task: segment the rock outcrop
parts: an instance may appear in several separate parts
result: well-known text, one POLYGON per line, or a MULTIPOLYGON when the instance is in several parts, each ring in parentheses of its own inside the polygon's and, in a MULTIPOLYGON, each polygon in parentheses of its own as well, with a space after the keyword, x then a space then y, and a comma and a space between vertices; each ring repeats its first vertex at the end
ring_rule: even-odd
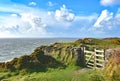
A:
POLYGON ((47 55, 44 55, 44 52, 41 50, 35 49, 35 51, 30 55, 26 55, 22 56, 19 58, 14 58, 12 61, 8 62, 4 63, 6 62, 2 63, 0 63, 0 69, 10 69, 12 71, 20 70, 24 69, 36 71, 44 71, 48 69, 46 68, 51 68, 64 67, 64 65, 52 57, 47 55))
POLYGON ((43 46, 36 48, 39 50, 40 50, 44 51, 45 55, 49 55, 53 57, 59 61, 66 65, 79 65, 84 66, 84 55, 82 51, 80 46, 75 44, 60 43, 56 43, 48 46, 43 46))
POLYGON ((54 43, 56 44, 52 44, 48 46, 41 46, 36 48, 32 54, 28 55, 21 56, 20 58, 14 58, 12 61, 4 63, 0 63, 0 68, 2 68, 9 69, 14 71, 15 70, 30 69, 38 71, 41 70, 48 68, 52 68, 63 67, 69 65, 79 65, 84 66, 84 55, 79 45, 80 44, 72 43, 54 43))
POLYGON ((105 73, 108 75, 109 79, 109 81, 120 81, 120 49, 116 49, 118 50, 115 50, 111 53, 113 53, 111 58, 108 63, 105 69, 105 73))

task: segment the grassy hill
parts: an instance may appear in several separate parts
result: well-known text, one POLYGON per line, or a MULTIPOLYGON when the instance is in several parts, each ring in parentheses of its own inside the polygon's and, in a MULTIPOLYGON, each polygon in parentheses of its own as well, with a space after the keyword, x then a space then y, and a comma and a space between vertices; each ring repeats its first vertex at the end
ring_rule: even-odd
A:
POLYGON ((85 38, 83 39, 79 39, 74 42, 57 43, 45 46, 41 46, 36 48, 34 51, 34 52, 29 55, 25 55, 18 58, 14 58, 12 61, 5 63, 6 62, 0 63, 0 80, 12 81, 18 81, 16 80, 23 81, 120 81, 120 74, 119 76, 120 70, 120 62, 119 58, 120 54, 120 50, 113 52, 114 53, 112 57, 108 63, 104 70, 92 70, 84 67, 84 62, 80 54, 82 50, 79 49, 83 46, 84 46, 89 50, 94 50, 94 48, 101 49, 108 49, 106 48, 116 49, 120 48, 119 39, 120 38, 107 38, 103 39, 89 38, 85 38))

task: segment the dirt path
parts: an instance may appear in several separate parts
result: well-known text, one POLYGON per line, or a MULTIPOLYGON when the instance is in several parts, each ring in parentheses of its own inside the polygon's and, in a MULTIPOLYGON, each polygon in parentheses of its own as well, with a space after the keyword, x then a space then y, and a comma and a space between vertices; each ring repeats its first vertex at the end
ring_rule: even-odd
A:
POLYGON ((78 74, 88 71, 93 70, 88 68, 82 68, 84 69, 75 70, 75 73, 78 74))

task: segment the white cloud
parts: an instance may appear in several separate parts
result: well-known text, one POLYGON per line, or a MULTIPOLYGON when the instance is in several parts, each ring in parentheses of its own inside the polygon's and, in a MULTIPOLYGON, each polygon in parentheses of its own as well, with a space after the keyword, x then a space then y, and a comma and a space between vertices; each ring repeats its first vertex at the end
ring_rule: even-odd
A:
MULTIPOLYGON (((7 6, 0 6, 0 11, 3 12, 7 12, 5 11, 10 12, 21 12, 21 10, 9 5, 7 6)), ((19 5, 19 7, 20 7, 20 6, 19 5)))
POLYGON ((68 10, 64 4, 60 9, 61 10, 56 10, 55 13, 55 17, 58 21, 62 21, 61 20, 70 22, 73 21, 75 16, 74 15, 74 14, 69 11, 69 8, 68 10))
POLYGON ((59 16, 57 16, 56 15, 56 11, 50 11, 48 15, 48 11, 39 10, 37 9, 28 7, 24 5, 19 5, 19 7, 15 5, 13 6, 14 5, 9 5, 7 6, 0 6, 1 12, 11 12, 9 13, 5 13, 8 15, 1 15, 0 18, 0 34, 4 35, 5 37, 11 34, 11 36, 25 37, 29 37, 33 36, 34 38, 34 36, 39 37, 45 36, 46 37, 54 35, 51 33, 54 31, 49 31, 48 33, 47 29, 51 29, 46 27, 48 27, 57 28, 55 27, 60 28, 62 29, 63 27, 63 30, 70 26, 71 22, 70 24, 69 22, 73 21, 74 17, 73 19, 74 14, 70 13, 68 9, 63 5, 64 6, 60 8, 62 9, 57 11, 61 11, 60 12, 59 16), (4 33, 3 32, 5 31, 9 31, 10 34, 4 33), (58 17, 62 20, 57 19, 58 17), (62 17, 63 16, 65 17, 62 17))
POLYGON ((94 27, 101 27, 102 23, 102 21, 108 21, 113 17, 113 13, 111 13, 107 10, 103 10, 99 17, 98 18, 94 25, 94 27))
POLYGON ((69 28, 72 24, 73 20, 74 22, 75 16, 75 15, 69 11, 69 8, 68 10, 64 4, 61 8, 54 11, 49 11, 46 13, 43 14, 46 16, 42 16, 43 22, 44 22, 48 25, 47 26, 57 29, 57 28, 60 29, 58 28, 62 29, 66 29, 65 30, 69 28))
MULTIPOLYGON (((26 21, 26 24, 30 24, 27 26, 31 26, 27 29, 27 32, 33 33, 37 33, 40 32, 41 34, 46 33, 45 27, 46 29, 46 24, 43 23, 41 18, 40 17, 33 14, 27 13, 22 13, 21 16, 22 23, 23 21, 25 23, 26 21)), ((25 25, 24 28, 26 27, 25 25)))
MULTIPOLYGON (((5 13, 8 15, 1 15, 0 18, 0 36, 3 37, 13 37, 11 36, 16 37, 38 37, 47 36, 45 35, 49 34, 46 30, 46 24, 43 22, 41 16, 40 18, 40 14, 43 18, 42 13, 43 15, 44 11, 40 11, 36 9, 31 8, 31 9, 27 7, 23 6, 20 5, 20 8, 18 8, 17 9, 19 11, 14 11, 15 8, 17 7, 13 8, 12 6, 13 9, 12 11, 8 10, 10 11, 7 12, 11 12, 13 13, 11 14, 5 13), (10 33, 6 33, 6 31, 8 32, 10 33), (29 10, 29 11, 26 10, 30 9, 29 10)), ((3 8, 7 10, 7 7, 5 7, 3 8)), ((9 9, 11 9, 10 8, 9 6, 9 9)))
POLYGON ((10 7, 7 8, 6 6, 0 8, 4 8, 2 11, 2 12, 7 10, 8 8, 11 9, 7 12, 12 12, 12 14, 4 15, 6 16, 1 15, 0 18, 1 22, 0 20, 0 35, 2 35, 6 37, 25 37, 45 37, 60 36, 73 36, 73 34, 76 34, 77 36, 82 32, 86 32, 86 28, 89 29, 92 25, 93 21, 95 21, 97 17, 96 13, 89 16, 75 16, 69 9, 68 10, 64 4, 60 9, 53 11, 44 11, 33 8, 27 7, 23 5, 21 5, 18 7, 14 6, 10 7), (78 33, 77 32, 78 30, 84 30, 78 33), (8 31, 10 33, 4 33, 4 31, 8 31), (72 31, 73 31, 73 33, 69 32, 72 31), (5 10, 4 9, 7 9, 5 10), (18 11, 15 11, 16 10, 18 11), (64 34, 66 35, 63 35, 64 34))
POLYGON ((120 4, 120 0, 101 0, 100 3, 104 6, 110 6, 120 4))
POLYGON ((36 6, 38 4, 35 2, 30 2, 29 5, 32 6, 36 6))
POLYGON ((99 31, 101 36, 103 35, 103 36, 107 35, 105 36, 110 37, 115 36, 113 37, 118 36, 120 36, 120 31, 119 33, 120 29, 119 26, 120 28, 120 22, 119 24, 120 20, 120 13, 118 8, 118 12, 115 14, 112 13, 114 12, 110 12, 107 10, 103 10, 101 14, 98 18, 94 25, 93 29, 90 31, 99 31))
POLYGON ((50 7, 52 7, 56 5, 57 4, 50 1, 46 4, 50 7))
POLYGON ((17 17, 17 14, 11 14, 11 16, 16 17, 17 17))
MULTIPOLYGON (((61 37, 64 36, 65 37, 69 36, 73 37, 74 36, 78 37, 81 36, 81 37, 90 36, 95 37, 93 36, 98 36, 98 37, 106 35, 112 35, 108 32, 110 32, 114 33, 116 30, 120 30, 119 26, 120 28, 120 9, 117 11, 119 12, 113 15, 113 13, 108 11, 109 10, 103 10, 100 15, 98 14, 94 14, 86 16, 75 15, 74 13, 64 5, 61 8, 54 11, 47 11, 42 9, 42 10, 25 6, 26 5, 15 5, 1 6, 0 4, 0 11, 3 12, 11 12, 9 13, 8 13, 0 15, 0 37, 50 37, 57 36, 61 37)), ((119 32, 116 32, 117 35, 120 34, 119 32)))
POLYGON ((8 31, 0 31, 0 38, 4 38, 8 37, 6 38, 10 37, 8 38, 12 37, 16 37, 17 36, 12 34, 8 31))

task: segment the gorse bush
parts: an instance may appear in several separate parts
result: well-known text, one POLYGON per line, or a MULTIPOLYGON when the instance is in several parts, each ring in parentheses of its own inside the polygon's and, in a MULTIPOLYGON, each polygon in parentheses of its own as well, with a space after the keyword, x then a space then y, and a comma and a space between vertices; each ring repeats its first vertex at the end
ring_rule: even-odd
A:
POLYGON ((116 44, 120 44, 120 39, 112 39, 112 43, 116 44))

